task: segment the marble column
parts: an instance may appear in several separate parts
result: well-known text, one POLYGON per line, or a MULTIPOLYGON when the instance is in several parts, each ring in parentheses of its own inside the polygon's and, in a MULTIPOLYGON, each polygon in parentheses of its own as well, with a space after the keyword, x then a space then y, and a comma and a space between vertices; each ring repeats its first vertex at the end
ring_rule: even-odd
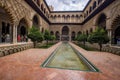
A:
POLYGON ((13 25, 13 44, 16 43, 17 43, 17 26, 15 25, 13 25))
POLYGON ((112 31, 113 30, 109 29, 107 30, 109 39, 110 39, 109 44, 113 43, 112 42, 112 31))
POLYGON ((69 41, 71 41, 71 34, 69 34, 69 41))

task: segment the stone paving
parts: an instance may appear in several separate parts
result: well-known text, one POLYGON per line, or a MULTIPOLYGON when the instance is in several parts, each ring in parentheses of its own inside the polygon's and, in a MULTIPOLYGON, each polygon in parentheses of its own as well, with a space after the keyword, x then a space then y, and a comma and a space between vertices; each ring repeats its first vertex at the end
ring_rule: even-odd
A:
POLYGON ((69 43, 73 46, 80 52, 91 62, 99 69, 100 69, 101 72, 87 72, 72 70, 57 69, 53 68, 44 68, 40 66, 48 57, 61 43, 59 43, 55 45, 48 49, 31 49, 27 50, 3 57, 0 58, 0 80, 120 80, 120 56, 115 55, 110 53, 104 52, 98 52, 90 51, 86 51, 81 48, 77 46, 72 43, 69 43))

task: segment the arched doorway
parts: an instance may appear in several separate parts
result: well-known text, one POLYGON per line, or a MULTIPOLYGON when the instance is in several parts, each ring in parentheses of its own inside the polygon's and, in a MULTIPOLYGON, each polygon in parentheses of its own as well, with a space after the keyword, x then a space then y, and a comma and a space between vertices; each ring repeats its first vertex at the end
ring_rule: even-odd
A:
POLYGON ((88 30, 86 30, 86 34, 88 37, 89 33, 88 30))
POLYGON ((13 29, 11 23, 12 25, 11 16, 8 11, 7 13, 6 10, 4 8, 0 7, 0 43, 11 43, 12 42, 13 34, 13 29))
POLYGON ((73 30, 72 35, 72 40, 76 40, 75 39, 76 34, 73 30))
POLYGON ((120 26, 118 26, 115 30, 115 36, 114 34, 115 44, 120 45, 120 26))
POLYGON ((56 40, 60 40, 60 35, 58 31, 56 31, 55 36, 56 36, 56 40))
POLYGON ((49 33, 52 35, 54 35, 54 32, 52 31, 49 33))
POLYGON ((20 35, 24 35, 22 36, 27 35, 27 31, 25 26, 21 26, 20 31, 20 35))
POLYGON ((82 32, 80 30, 77 34, 77 36, 82 34, 82 32))
POLYGON ((101 14, 98 19, 97 22, 96 26, 97 25, 99 27, 104 28, 102 29, 106 30, 106 15, 105 14, 101 14))
POLYGON ((112 44, 120 45, 120 16, 118 16, 113 20, 112 27, 112 44))
POLYGON ((27 42, 28 40, 27 41, 28 30, 28 26, 27 22, 24 18, 20 20, 19 25, 17 29, 17 41, 20 42, 27 42))
POLYGON ((35 15, 33 18, 33 26, 31 27, 35 27, 39 29, 40 29, 39 20, 39 18, 35 15))
POLYGON ((62 29, 62 33, 61 40, 64 41, 69 41, 69 28, 66 26, 65 25, 62 29))
POLYGON ((43 27, 41 32, 44 33, 44 29, 43 27))

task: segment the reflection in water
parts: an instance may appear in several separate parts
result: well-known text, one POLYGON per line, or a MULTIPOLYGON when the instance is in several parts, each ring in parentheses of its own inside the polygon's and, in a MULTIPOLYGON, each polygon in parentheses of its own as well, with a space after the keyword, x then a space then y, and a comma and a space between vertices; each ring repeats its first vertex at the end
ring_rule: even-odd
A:
POLYGON ((58 68, 71 69, 86 70, 87 71, 91 69, 80 59, 80 58, 75 52, 72 48, 68 43, 63 43, 57 50, 55 53, 55 54, 46 66, 49 67, 54 67, 58 68))

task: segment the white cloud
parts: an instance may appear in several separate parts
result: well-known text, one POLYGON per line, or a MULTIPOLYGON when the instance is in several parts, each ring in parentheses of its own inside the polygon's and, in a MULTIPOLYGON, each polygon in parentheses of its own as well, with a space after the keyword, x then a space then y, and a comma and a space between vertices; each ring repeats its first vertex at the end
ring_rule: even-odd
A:
POLYGON ((52 5, 54 7, 54 11, 74 11, 79 10, 79 11, 83 10, 86 5, 89 1, 90 0, 47 0, 45 1, 49 4, 47 5, 52 5))

